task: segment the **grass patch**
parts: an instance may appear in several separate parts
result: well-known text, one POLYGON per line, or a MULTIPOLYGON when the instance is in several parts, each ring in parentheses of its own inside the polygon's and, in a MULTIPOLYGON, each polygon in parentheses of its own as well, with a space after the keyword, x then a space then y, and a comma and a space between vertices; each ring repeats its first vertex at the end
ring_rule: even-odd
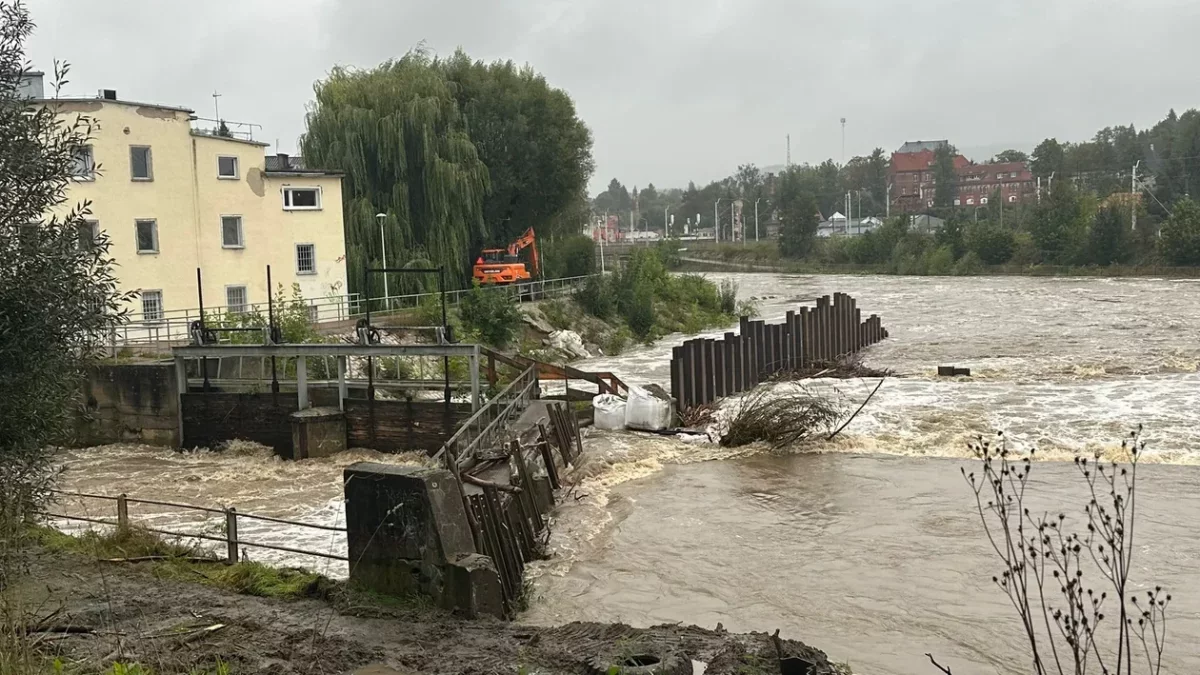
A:
POLYGON ((311 598, 326 599, 340 587, 339 583, 315 573, 293 568, 276 568, 256 562, 241 562, 231 565, 217 565, 201 564, 180 560, 167 560, 154 565, 153 572, 158 578, 194 582, 245 595, 283 599, 311 598))
POLYGON ((197 547, 186 545, 178 541, 167 540, 158 535, 138 527, 118 528, 106 533, 90 530, 78 535, 70 535, 46 526, 35 526, 30 529, 30 536, 35 541, 51 551, 80 554, 102 559, 132 558, 154 556, 169 558, 202 557, 202 552, 197 547))

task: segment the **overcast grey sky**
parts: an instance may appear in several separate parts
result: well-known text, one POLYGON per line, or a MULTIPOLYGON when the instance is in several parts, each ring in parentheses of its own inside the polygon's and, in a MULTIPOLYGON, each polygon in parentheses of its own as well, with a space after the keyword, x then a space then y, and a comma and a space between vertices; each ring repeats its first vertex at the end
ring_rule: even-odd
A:
POLYGON ((1013 145, 1027 149, 1046 136, 1079 141, 1110 124, 1150 125, 1168 110, 1200 106, 1195 65, 1200 61, 1200 3, 1195 0, 914 0, 379 0, 212 0, 202 3, 154 0, 28 0, 38 29, 29 47, 36 66, 48 71, 54 58, 74 62, 69 93, 90 94, 101 88, 117 89, 121 98, 182 105, 212 117, 214 90, 219 92, 223 118, 263 124, 262 139, 293 153, 314 83, 334 64, 368 67, 421 43, 442 54, 463 46, 473 58, 526 61, 571 95, 595 137, 593 192, 615 176, 627 185, 680 186, 730 175, 738 163, 783 164, 786 134, 791 134, 794 163, 842 158, 839 118, 846 117, 846 157, 881 146, 890 152, 907 139, 947 138, 963 149, 1013 145))

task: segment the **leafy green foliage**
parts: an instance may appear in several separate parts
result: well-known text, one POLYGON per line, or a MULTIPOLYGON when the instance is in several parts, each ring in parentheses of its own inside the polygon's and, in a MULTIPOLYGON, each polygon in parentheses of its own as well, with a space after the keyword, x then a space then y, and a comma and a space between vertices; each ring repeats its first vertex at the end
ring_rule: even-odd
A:
POLYGON ((1200 206, 1188 197, 1176 203, 1173 213, 1161 231, 1161 246, 1165 258, 1175 265, 1200 265, 1200 206))
POLYGON ((984 264, 993 265, 1001 265, 1006 263, 1012 258, 1015 248, 1015 236, 1013 230, 985 221, 969 226, 967 233, 967 244, 970 251, 974 253, 984 264))
POLYGON ((507 288, 483 288, 477 282, 461 299, 459 311, 465 329, 485 344, 500 348, 506 347, 512 340, 521 324, 521 314, 507 288))
POLYGON ((802 169, 790 168, 779 177, 777 200, 778 213, 780 221, 779 251, 782 256, 792 258, 803 257, 811 251, 816 236, 819 220, 817 203, 814 196, 812 176, 806 176, 802 169))
POLYGON ((1102 208, 1095 216, 1090 227, 1088 243, 1088 262, 1099 265, 1106 265, 1128 262, 1130 258, 1129 237, 1127 221, 1114 205, 1102 208))
POLYGON ((575 293, 575 300, 586 312, 600 319, 608 319, 616 313, 616 304, 615 299, 610 292, 610 285, 604 277, 592 277, 575 293))
POLYGON ((576 234, 549 241, 541 245, 540 251, 542 255, 544 276, 549 279, 584 276, 596 273, 596 243, 589 237, 576 234))
POLYGON ((1068 264, 1084 236, 1088 222, 1080 196, 1068 181, 1058 181, 1035 208, 1028 228, 1044 259, 1059 264, 1068 264))
POLYGON ((934 151, 933 170, 935 185, 934 204, 938 207, 948 207, 952 205, 957 194, 958 175, 956 170, 954 161, 958 153, 955 147, 949 144, 942 144, 934 151))
MULTIPOLYGON (((110 330, 123 320, 126 304, 133 295, 118 293, 107 234, 92 235, 89 203, 66 204, 78 147, 88 144, 96 120, 80 113, 59 115, 56 105, 31 108, 18 87, 25 71, 24 44, 34 28, 22 3, 0 0, 0 260, 0 359, 6 366, 0 369, 0 486, 0 563, 23 520, 44 503, 53 479, 50 463, 53 444, 65 441, 70 433, 80 378, 96 356, 110 330)), ((57 66, 56 80, 63 83, 68 68, 57 66)))

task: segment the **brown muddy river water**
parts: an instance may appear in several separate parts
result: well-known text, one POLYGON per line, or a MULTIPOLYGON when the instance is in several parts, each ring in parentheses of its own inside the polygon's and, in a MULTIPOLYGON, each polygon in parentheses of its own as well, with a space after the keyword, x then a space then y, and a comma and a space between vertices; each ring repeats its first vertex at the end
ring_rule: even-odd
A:
MULTIPOLYGON (((1173 595, 1165 673, 1200 673, 1200 441, 1200 282, 1167 280, 852 277, 743 274, 734 276, 744 296, 762 296, 762 317, 775 321, 794 305, 837 290, 853 294, 865 312, 880 314, 893 337, 867 351, 868 364, 897 371, 838 440, 773 454, 752 448, 735 451, 634 434, 591 432, 581 483, 554 521, 554 559, 535 565, 532 605, 521 619, 536 624, 584 619, 645 624, 679 621, 739 630, 775 630, 818 646, 859 673, 903 675, 932 673, 923 653, 932 651, 958 675, 1027 672, 1014 613, 990 579, 998 570, 958 467, 969 464, 966 440, 1002 428, 1018 446, 1037 445, 1048 460, 1034 466, 1038 507, 1082 515, 1083 493, 1070 458, 1077 452, 1107 452, 1134 424, 1145 424, 1149 451, 1142 469, 1134 582, 1140 586, 1163 584, 1173 595), (938 365, 970 366, 975 378, 950 380, 934 377, 938 365)), ((145 495, 328 523, 342 522, 340 467, 373 453, 289 465, 255 449, 181 454, 133 445, 70 452, 64 459, 67 487, 92 492, 145 495)), ((653 346, 581 363, 582 368, 612 370, 630 383, 667 382, 669 351, 685 337, 675 335, 653 346)), ((263 528, 257 539, 345 549, 339 538, 263 528)), ((852 381, 820 382, 856 407, 875 382, 852 381)), ((290 561, 338 574, 324 563, 260 554, 258 559, 290 561)), ((159 525, 184 521, 186 516, 163 509, 155 517, 159 525)))

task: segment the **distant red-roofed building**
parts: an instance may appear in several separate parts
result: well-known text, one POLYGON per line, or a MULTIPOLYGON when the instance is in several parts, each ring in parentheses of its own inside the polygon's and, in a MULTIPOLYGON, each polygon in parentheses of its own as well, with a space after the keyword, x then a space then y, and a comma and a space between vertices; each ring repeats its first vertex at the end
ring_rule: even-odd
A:
POLYGON ((1005 163, 973 164, 958 169, 958 186, 955 201, 955 206, 978 206, 987 205, 990 199, 999 191, 1005 204, 1013 204, 1036 199, 1036 188, 1034 178, 1027 162, 1009 162, 1005 163))
MULTIPOLYGON (((892 207, 902 212, 919 212, 933 206, 935 183, 933 166, 936 149, 949 143, 945 140, 937 141, 917 141, 907 142, 896 152, 892 155, 890 169, 892 207)), ((956 155, 954 159, 955 168, 961 170, 971 164, 963 155, 956 155)))
MULTIPOLYGON (((954 161, 958 182, 954 206, 985 206, 998 189, 1005 203, 1015 203, 1036 199, 1036 188, 1033 176, 1026 162, 1017 162, 986 164, 974 164, 962 155, 956 155, 954 161)), ((892 156, 890 169, 892 208, 902 212, 917 213, 933 206, 936 182, 934 169, 935 151, 949 142, 945 140, 907 142, 892 156)))

